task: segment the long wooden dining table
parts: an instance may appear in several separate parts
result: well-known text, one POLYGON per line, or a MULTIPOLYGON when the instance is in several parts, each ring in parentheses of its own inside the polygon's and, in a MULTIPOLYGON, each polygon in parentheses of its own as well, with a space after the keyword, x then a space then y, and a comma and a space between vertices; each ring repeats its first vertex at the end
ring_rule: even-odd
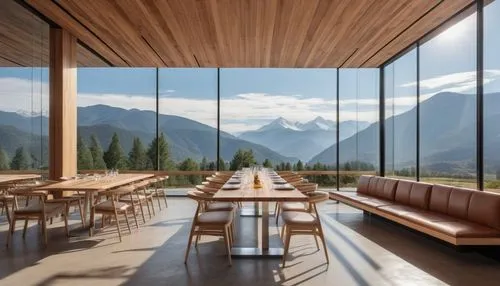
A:
POLYGON ((19 182, 24 181, 37 179, 41 178, 41 175, 39 174, 0 174, 0 184, 16 183, 19 182))
POLYGON ((60 182, 38 188, 36 190, 51 191, 51 192, 58 191, 76 191, 85 193, 85 198, 84 219, 87 220, 88 213, 90 213, 90 218, 86 223, 89 227, 89 235, 92 237, 95 223, 94 213, 92 211, 95 199, 97 193, 109 190, 136 182, 153 177, 154 177, 154 174, 130 173, 125 174, 89 176, 60 182))
POLYGON ((269 202, 306 202, 308 197, 295 188, 288 190, 277 190, 277 185, 274 185, 267 172, 265 169, 257 173, 261 181, 261 188, 254 188, 253 181, 253 173, 248 171, 244 172, 241 179, 241 183, 238 189, 229 190, 222 188, 215 193, 212 199, 213 201, 230 202, 255 202, 256 213, 261 203, 262 219, 260 234, 261 234, 257 247, 233 247, 231 251, 233 256, 268 257, 281 257, 283 254, 283 247, 277 247, 271 248, 269 245, 269 202))

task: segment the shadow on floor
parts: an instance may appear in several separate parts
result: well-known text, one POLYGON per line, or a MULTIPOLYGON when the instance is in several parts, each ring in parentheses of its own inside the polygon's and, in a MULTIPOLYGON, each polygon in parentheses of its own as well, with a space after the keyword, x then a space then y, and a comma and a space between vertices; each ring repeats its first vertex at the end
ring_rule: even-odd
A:
MULTIPOLYGON (((349 228, 372 242, 446 283, 454 285, 497 285, 500 280, 500 260, 498 255, 500 252, 498 247, 471 247, 458 249, 448 244, 375 215, 364 215, 360 212, 354 213, 346 213, 337 212, 325 214, 330 218, 349 228)), ((343 240, 371 265, 376 269, 381 268, 363 249, 354 242, 332 223, 325 223, 322 225, 336 234, 343 240)), ((334 248, 329 249, 337 255, 341 254, 335 252, 334 248)))

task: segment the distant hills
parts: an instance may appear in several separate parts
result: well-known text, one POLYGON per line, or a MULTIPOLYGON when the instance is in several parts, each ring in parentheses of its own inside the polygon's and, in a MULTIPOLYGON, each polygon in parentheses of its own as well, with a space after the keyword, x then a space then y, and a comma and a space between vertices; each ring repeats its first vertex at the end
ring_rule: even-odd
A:
MULTIPOLYGON (((336 122, 319 117, 305 123, 293 122, 280 117, 269 123, 254 131, 250 131, 242 133, 237 137, 261 145, 266 146, 275 151, 286 156, 298 158, 306 162, 336 141, 336 122)), ((367 127, 370 123, 361 121, 345 121, 340 123, 340 140, 347 138, 359 131, 367 127)))
MULTIPOLYGON (((446 92, 440 93, 421 103, 421 131, 420 135, 421 155, 421 164, 425 171, 438 173, 473 174, 475 170, 476 142, 476 98, 472 95, 446 92)), ((221 130, 220 151, 224 160, 229 161, 238 149, 253 149, 258 163, 267 158, 275 163, 284 162, 294 163, 300 159, 310 163, 320 162, 326 164, 333 164, 337 161, 335 138, 335 122, 319 117, 306 123, 292 122, 280 117, 254 131, 245 132, 236 137, 221 130)), ((97 136, 103 148, 107 149, 114 131, 118 134, 122 146, 127 153, 131 149, 133 137, 139 137, 146 147, 153 139, 156 129, 155 112, 134 109, 128 110, 102 105, 78 108, 78 132, 89 143, 88 139, 93 133, 97 136)), ((216 159, 217 143, 217 130, 210 126, 183 117, 167 115, 158 115, 159 130, 166 134, 173 160, 180 161, 188 157, 199 161, 204 157, 211 161, 216 159)), ((41 116, 27 117, 16 113, 0 111, 0 146, 12 157, 17 147, 24 146, 37 158, 42 158, 45 163, 48 157, 47 118, 41 116)), ((366 122, 346 121, 340 123, 340 163, 357 160, 377 165, 379 151, 378 144, 379 128, 378 123, 370 124, 366 122)), ((386 120, 385 128, 388 135, 396 129, 396 136, 386 138, 386 159, 389 169, 393 156, 396 160, 396 169, 408 168, 415 165, 416 109, 413 109, 386 120)), ((487 172, 496 172, 500 167, 500 93, 484 94, 485 106, 484 144, 485 158, 485 167, 487 172)))
MULTIPOLYGON (((475 172, 476 165, 469 162, 475 162, 476 150, 476 97, 472 95, 444 92, 435 95, 420 104, 421 118, 420 126, 421 164, 427 172, 458 173, 466 173, 475 172)), ((401 169, 415 164, 416 108, 413 109, 386 120, 386 133, 391 134, 395 129, 397 136, 392 140, 386 140, 386 160, 391 161, 392 155, 397 161, 396 169, 401 169)), ((485 105, 484 110, 484 124, 485 168, 490 172, 494 172, 500 165, 500 107, 500 93, 484 94, 485 105)), ((341 163, 356 159, 378 165, 378 123, 374 123, 354 136, 341 141, 339 146, 341 163)), ((333 164, 336 160, 336 144, 335 143, 309 161, 333 164)))

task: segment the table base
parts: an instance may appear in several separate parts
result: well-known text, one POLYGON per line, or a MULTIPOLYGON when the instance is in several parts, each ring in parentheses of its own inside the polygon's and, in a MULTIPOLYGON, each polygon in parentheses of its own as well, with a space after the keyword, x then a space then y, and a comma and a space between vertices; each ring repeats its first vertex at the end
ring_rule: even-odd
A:
POLYGON ((284 249, 282 248, 270 248, 266 249, 247 247, 233 247, 231 251, 231 256, 235 258, 282 258, 284 253, 284 249))

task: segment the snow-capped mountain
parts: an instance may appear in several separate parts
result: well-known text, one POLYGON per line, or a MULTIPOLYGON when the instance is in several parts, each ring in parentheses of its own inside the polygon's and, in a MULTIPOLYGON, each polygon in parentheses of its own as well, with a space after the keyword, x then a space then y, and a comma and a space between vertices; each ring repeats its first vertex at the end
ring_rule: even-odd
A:
MULTIPOLYGON (((322 151, 334 142, 336 142, 336 122, 319 117, 304 123, 291 121, 281 117, 278 118, 256 130, 241 133, 238 137, 245 140, 265 146, 281 154, 292 157, 297 157, 304 161, 307 161, 322 151)), ((345 121, 340 123, 340 141, 369 126, 368 122, 345 121)))

